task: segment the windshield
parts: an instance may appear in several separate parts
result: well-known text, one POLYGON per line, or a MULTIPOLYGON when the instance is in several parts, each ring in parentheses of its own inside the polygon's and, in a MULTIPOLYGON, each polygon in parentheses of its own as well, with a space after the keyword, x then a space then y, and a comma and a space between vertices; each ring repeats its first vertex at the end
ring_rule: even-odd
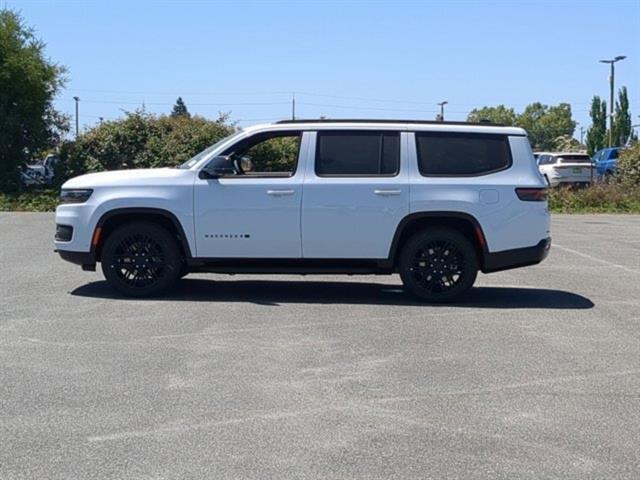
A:
POLYGON ((192 167, 215 150, 224 143, 239 135, 243 133, 242 131, 238 131, 228 136, 223 138, 214 144, 210 146, 179 166, 178 168, 183 169, 188 169, 192 167))

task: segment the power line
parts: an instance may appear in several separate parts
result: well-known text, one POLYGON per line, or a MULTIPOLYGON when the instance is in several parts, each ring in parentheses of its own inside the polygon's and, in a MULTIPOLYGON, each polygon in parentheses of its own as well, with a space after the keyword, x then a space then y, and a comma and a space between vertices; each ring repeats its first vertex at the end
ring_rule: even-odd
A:
POLYGON ((328 104, 320 103, 298 102, 299 105, 313 106, 317 107, 332 108, 351 109, 358 110, 367 110, 384 111, 403 112, 426 113, 435 113, 435 110, 415 109, 398 109, 394 108, 374 107, 370 107, 347 105, 328 104))
MULTIPOLYGON (((73 90, 99 93, 137 95, 160 95, 183 96, 187 95, 202 96, 270 96, 276 95, 290 96, 292 91, 258 91, 236 92, 164 92, 113 90, 91 89, 75 89, 73 90)), ((436 101, 412 100, 408 100, 368 97, 328 94, 304 91, 294 91, 294 95, 303 96, 372 102, 423 105, 435 105, 436 101)), ((465 104, 458 103, 459 106, 472 106, 498 104, 515 107, 526 106, 531 103, 524 103, 481 101, 480 102, 464 103, 465 104)), ((563 100, 556 103, 568 103, 572 105, 590 105, 591 102, 580 102, 563 100)))
MULTIPOLYGON (((83 100, 83 103, 111 104, 122 105, 138 105, 169 106, 173 106, 175 103, 155 102, 149 102, 145 100, 139 101, 104 100, 83 100)), ((289 102, 247 102, 227 103, 223 102, 209 103, 193 103, 189 102, 189 106, 258 106, 265 105, 269 106, 278 105, 289 105, 289 102)), ((62 99, 65 101, 72 101, 68 99, 62 99)))

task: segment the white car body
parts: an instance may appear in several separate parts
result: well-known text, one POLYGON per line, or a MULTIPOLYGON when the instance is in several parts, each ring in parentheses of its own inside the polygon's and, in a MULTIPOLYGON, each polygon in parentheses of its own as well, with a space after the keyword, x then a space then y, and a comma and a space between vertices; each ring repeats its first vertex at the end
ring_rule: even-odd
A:
POLYGON ((537 159, 540 172, 551 187, 556 187, 562 185, 583 185, 590 184, 593 180, 594 173, 591 159, 586 153, 566 152, 540 152, 537 159))
POLYGON ((316 122, 287 122, 250 127, 217 146, 185 169, 168 168, 87 174, 70 180, 63 185, 63 190, 92 189, 92 194, 85 203, 60 205, 56 211, 56 224, 73 228, 71 238, 55 241, 56 250, 65 258, 91 269, 99 259, 100 228, 113 215, 138 215, 161 213, 172 221, 179 232, 188 263, 193 269, 209 267, 209 271, 227 271, 211 266, 221 259, 254 260, 273 259, 281 265, 314 265, 321 271, 319 260, 365 260, 376 266, 370 273, 393 273, 394 253, 404 228, 417 219, 469 222, 475 232, 477 248, 485 253, 480 266, 485 272, 537 263, 545 256, 549 246, 549 215, 546 201, 521 201, 516 193, 517 186, 541 190, 547 186, 536 166, 526 134, 522 129, 486 125, 366 121, 320 121, 316 122), (386 176, 319 176, 314 167, 318 133, 326 130, 398 132, 400 140, 400 165, 397 174, 386 176), (419 172, 415 135, 422 132, 504 136, 508 141, 512 163, 500 171, 472 176, 424 176, 419 172), (211 160, 237 142, 257 134, 299 129, 301 136, 297 168, 291 176, 283 178, 237 176, 203 179, 201 172, 211 160), (533 258, 508 259, 513 252, 529 252, 533 258))

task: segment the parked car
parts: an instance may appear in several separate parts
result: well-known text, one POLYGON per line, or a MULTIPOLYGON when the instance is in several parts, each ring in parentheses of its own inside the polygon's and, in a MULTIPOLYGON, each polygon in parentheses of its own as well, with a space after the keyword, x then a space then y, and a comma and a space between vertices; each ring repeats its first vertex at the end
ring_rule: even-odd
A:
POLYGON ((593 157, 593 162, 595 166, 597 180, 605 180, 615 175, 619 154, 623 149, 619 147, 603 148, 596 152, 593 157))
POLYGON ((540 152, 538 155, 538 167, 549 186, 553 187, 562 186, 584 186, 589 184, 593 181, 592 163, 591 158, 586 154, 571 152, 560 153, 540 152))
POLYGON ((59 161, 59 157, 55 155, 48 155, 42 162, 24 166, 21 171, 21 181, 26 186, 33 186, 38 185, 42 186, 51 184, 55 175, 55 167, 59 161))
POLYGON ((108 284, 126 296, 151 296, 167 291, 178 278, 190 272, 308 274, 399 274, 407 290, 425 301, 444 302, 458 298, 474 284, 478 271, 486 273, 536 264, 545 258, 550 247, 547 185, 536 166, 524 129, 463 123, 359 120, 315 121, 286 121, 249 128, 225 138, 177 168, 103 172, 80 176, 64 183, 56 216, 55 247, 62 258, 93 271, 99 261, 108 284))

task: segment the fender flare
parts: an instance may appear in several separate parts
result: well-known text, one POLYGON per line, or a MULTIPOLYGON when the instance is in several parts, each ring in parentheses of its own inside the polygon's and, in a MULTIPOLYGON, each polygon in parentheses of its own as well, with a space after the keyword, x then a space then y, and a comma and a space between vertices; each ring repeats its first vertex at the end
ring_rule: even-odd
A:
POLYGON ((483 255, 488 253, 487 241, 482 228, 478 220, 472 215, 468 213, 455 211, 430 211, 428 212, 420 212, 408 214, 399 223, 397 227, 390 247, 388 261, 394 262, 396 256, 402 234, 410 223, 416 220, 427 219, 453 219, 468 221, 473 227, 477 243, 481 250, 483 255))
MULTIPOLYGON (((173 213, 165 209, 149 207, 126 207, 122 208, 115 208, 104 213, 99 219, 94 230, 94 236, 98 228, 102 228, 105 223, 110 219, 117 216, 135 214, 160 215, 170 221, 178 233, 181 245, 185 253, 187 259, 192 259, 192 253, 189 245, 185 231, 181 223, 173 213)), ((95 250, 96 246, 92 240, 91 249, 91 253, 95 256, 97 252, 95 250)))

